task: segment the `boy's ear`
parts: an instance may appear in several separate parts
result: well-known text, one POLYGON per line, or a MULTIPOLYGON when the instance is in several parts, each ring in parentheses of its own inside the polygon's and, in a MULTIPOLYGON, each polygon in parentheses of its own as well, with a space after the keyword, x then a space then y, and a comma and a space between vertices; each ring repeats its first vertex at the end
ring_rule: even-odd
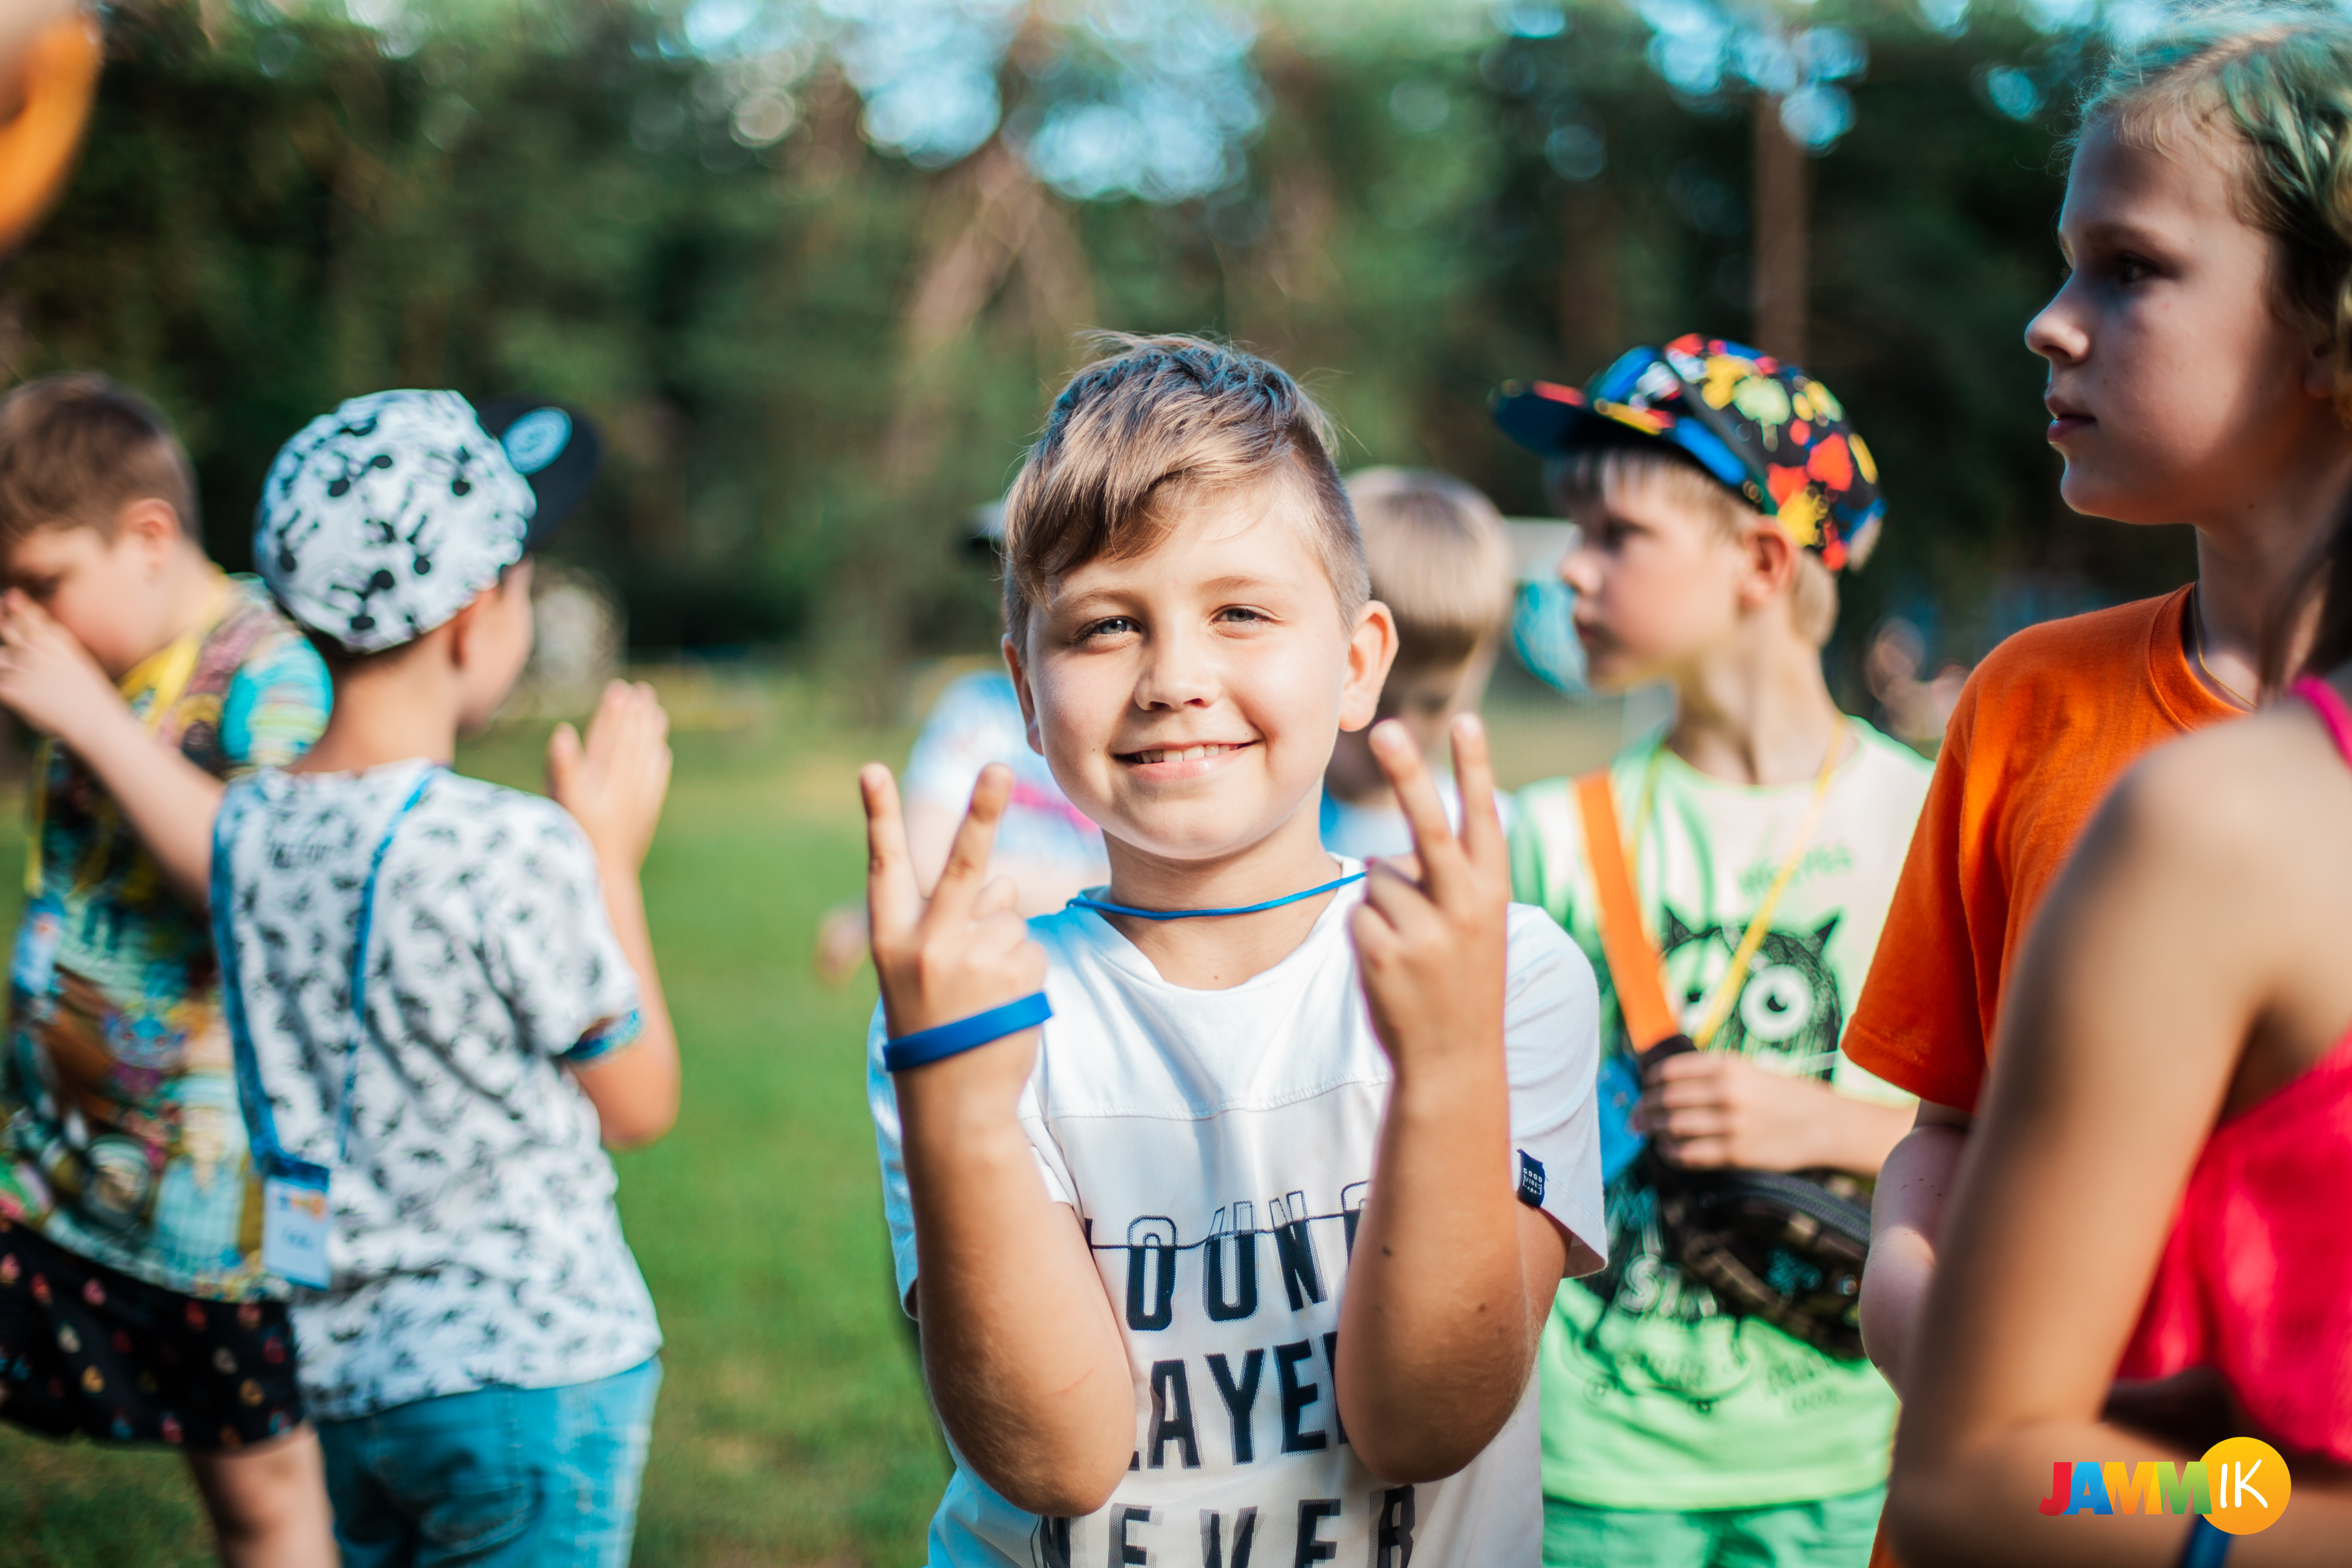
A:
POLYGON ((445 625, 449 636, 449 653, 453 663, 463 668, 473 654, 473 644, 482 620, 493 605, 507 594, 519 590, 528 593, 528 578, 516 569, 509 569, 499 580, 475 594, 445 625))
POLYGON ((1358 614, 1348 647, 1347 672, 1339 710, 1339 728, 1346 731, 1362 730, 1378 716, 1380 697, 1398 650, 1399 639, 1394 615, 1383 602, 1370 599, 1358 614))
POLYGON ((1772 520, 1761 519, 1748 531, 1743 543, 1748 568, 1740 588, 1740 599, 1743 609, 1755 609, 1790 592, 1796 574, 1800 548, 1772 520))
POLYGON ((1023 715, 1026 742, 1033 752, 1042 756, 1044 752, 1034 696, 1030 687, 1022 650, 1009 633, 1001 639, 1001 647, 1023 715))
POLYGON ((187 538, 176 508, 159 497, 142 497, 125 503, 118 511, 114 521, 116 541, 130 540, 145 554, 159 559, 187 538))

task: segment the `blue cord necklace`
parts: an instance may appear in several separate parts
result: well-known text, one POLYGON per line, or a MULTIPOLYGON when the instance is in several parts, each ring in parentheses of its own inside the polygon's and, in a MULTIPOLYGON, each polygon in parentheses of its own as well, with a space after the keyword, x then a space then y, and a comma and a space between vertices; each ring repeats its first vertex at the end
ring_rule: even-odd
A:
POLYGON ((1150 910, 1076 896, 1070 899, 1066 908, 1079 908, 1154 921, 1246 915, 1272 910, 1330 891, 1363 879, 1366 873, 1360 871, 1308 889, 1252 905, 1228 908, 1169 910, 1150 910))

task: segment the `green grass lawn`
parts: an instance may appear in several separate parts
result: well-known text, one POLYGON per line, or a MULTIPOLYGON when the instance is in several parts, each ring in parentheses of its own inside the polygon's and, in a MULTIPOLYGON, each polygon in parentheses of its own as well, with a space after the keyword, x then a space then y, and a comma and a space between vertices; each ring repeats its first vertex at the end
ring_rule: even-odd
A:
MULTIPOLYGON (((861 1069, 871 980, 828 991, 812 978, 807 957, 821 912, 861 889, 863 841, 853 771, 866 758, 903 759, 908 732, 858 733, 822 721, 789 685, 681 677, 662 682, 679 725, 676 782, 645 877, 651 919, 685 1058, 685 1100, 677 1129, 657 1147, 618 1158, 624 1224, 660 1309, 667 1368, 646 1482, 635 1562, 669 1568, 844 1568, 915 1563, 949 1464, 924 1401, 910 1330, 895 1303, 861 1069)), ((172 1454, 34 1442, 0 1426, 0 1568, 152 1568, 211 1561, 208 1536, 184 1468, 172 1454)), ((1506 784, 1591 764, 1618 739, 1612 710, 1570 708, 1522 690, 1500 694, 1489 710, 1506 784)), ((463 750, 461 769, 533 788, 547 725, 516 724, 463 750)), ((12 932, 21 879, 22 834, 12 812, 0 833, 0 914, 12 932)))

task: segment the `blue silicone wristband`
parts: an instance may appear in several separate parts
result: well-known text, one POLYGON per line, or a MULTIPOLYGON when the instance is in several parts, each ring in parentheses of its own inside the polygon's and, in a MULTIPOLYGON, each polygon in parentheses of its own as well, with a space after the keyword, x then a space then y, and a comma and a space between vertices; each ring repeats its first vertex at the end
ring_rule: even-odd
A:
POLYGON ((887 1041, 883 1052, 885 1068, 894 1072, 929 1064, 1044 1023, 1053 1013, 1045 994, 1041 991, 993 1009, 887 1041))
POLYGON ((2234 1542, 2234 1536, 2215 1527, 2206 1516, 2195 1515, 2179 1560, 2181 1568, 2222 1568, 2234 1542))

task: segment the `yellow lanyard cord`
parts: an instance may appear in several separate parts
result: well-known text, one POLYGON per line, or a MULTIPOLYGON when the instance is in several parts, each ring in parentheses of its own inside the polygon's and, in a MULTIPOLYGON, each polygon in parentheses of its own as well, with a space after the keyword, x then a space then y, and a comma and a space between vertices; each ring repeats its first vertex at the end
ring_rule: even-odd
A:
MULTIPOLYGON (((1769 931, 1770 920, 1806 854, 1823 808, 1847 727, 1842 719, 1832 735, 1813 785, 1811 796, 1790 848, 1750 921, 1690 1040, 1697 1048, 1706 1049, 1721 1028, 1745 981, 1747 971, 1769 931)), ((1638 865, 1638 849, 1646 831, 1653 805, 1656 779, 1666 749, 1662 739, 1647 767, 1629 864, 1638 865)))
MULTIPOLYGON (((117 684, 127 703, 143 690, 152 691, 152 700, 141 721, 150 735, 158 733, 166 716, 182 698, 197 665, 202 645, 226 611, 227 584, 224 578, 213 602, 194 627, 169 646, 137 664, 117 684)), ((54 741, 45 737, 36 755, 35 786, 31 792, 26 886, 28 896, 42 891, 43 844, 47 787, 54 752, 54 741)))

